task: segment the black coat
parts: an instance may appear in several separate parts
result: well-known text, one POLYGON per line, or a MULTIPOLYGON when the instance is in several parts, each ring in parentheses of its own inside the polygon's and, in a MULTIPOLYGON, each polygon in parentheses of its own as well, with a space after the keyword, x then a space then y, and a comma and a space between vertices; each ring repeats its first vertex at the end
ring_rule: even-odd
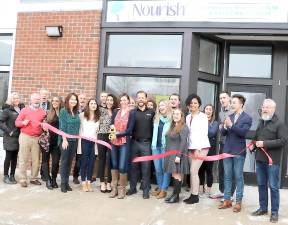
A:
MULTIPOLYGON (((264 147, 267 151, 267 152, 273 160, 273 164, 280 164, 282 152, 283 152, 283 149, 286 149, 286 145, 288 140, 288 133, 286 125, 282 122, 279 119, 277 115, 274 115, 271 120, 264 123, 264 121, 260 119, 260 122, 256 131, 256 134, 254 140, 264 141, 264 147)), ((262 161, 268 163, 268 160, 265 154, 259 149, 257 149, 256 156, 256 160, 262 161)))
MULTIPOLYGON (((20 129, 15 126, 15 121, 19 115, 17 111, 11 106, 7 107, 6 106, 0 116, 0 129, 4 131, 3 138, 3 142, 4 150, 13 151, 15 151, 19 149, 19 144, 18 140, 20 133, 20 129)), ((19 107, 20 109, 24 108, 24 105, 20 103, 19 107)))

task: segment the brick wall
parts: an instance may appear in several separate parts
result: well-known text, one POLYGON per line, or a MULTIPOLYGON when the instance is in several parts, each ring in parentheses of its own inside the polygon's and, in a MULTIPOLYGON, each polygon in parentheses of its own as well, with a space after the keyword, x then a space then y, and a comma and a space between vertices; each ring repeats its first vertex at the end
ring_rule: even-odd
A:
POLYGON ((51 92, 51 96, 57 95, 64 96, 73 91, 77 93, 84 91, 88 97, 95 96, 98 64, 101 16, 101 11, 54 12, 19 13, 17 22, 16 39, 12 84, 12 91, 18 91, 27 103, 31 93, 37 91, 43 87, 47 88, 51 92), (47 36, 45 30, 45 26, 50 26, 53 25, 63 25, 63 37, 57 38, 52 38, 47 36))

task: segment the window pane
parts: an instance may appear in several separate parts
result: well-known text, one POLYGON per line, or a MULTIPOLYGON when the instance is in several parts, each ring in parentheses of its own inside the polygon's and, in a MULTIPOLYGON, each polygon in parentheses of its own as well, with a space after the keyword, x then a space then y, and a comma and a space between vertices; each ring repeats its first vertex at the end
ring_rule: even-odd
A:
POLYGON ((200 40, 200 47, 199 66, 199 71, 200 71, 212 74, 218 74, 218 45, 215 43, 207 40, 201 39, 200 40))
POLYGON ((215 104, 215 96, 217 93, 217 88, 216 84, 208 82, 200 81, 198 81, 197 88, 197 93, 200 97, 202 102, 201 109, 202 110, 204 109, 205 105, 210 104, 211 104, 216 107, 215 104))
MULTIPOLYGON (((262 103, 266 97, 266 93, 261 93, 241 92, 231 92, 231 95, 235 94, 239 94, 243 95, 246 99, 246 101, 244 107, 244 111, 249 114, 252 118, 252 125, 250 129, 251 130, 256 130, 260 117, 258 110, 259 109, 261 108, 262 103)), ((244 172, 255 172, 255 154, 253 153, 248 153, 246 156, 244 167, 244 172)), ((251 141, 247 141, 247 143, 249 142, 251 141)))
POLYGON ((7 72, 0 72, 0 107, 1 109, 3 104, 7 99, 8 92, 9 80, 9 73, 7 72))
MULTIPOLYGON (((9 77, 9 73, 7 72, 0 72, 0 115, 2 112, 2 106, 5 101, 6 103, 8 93, 9 77)), ((3 133, 1 129, 0 130, 0 137, 4 136, 3 135, 3 133)))
POLYGON ((272 47, 242 46, 230 46, 229 63, 229 76, 234 77, 245 77, 266 78, 271 78, 271 73, 272 51, 272 47))
POLYGON ((0 65, 3 66, 9 66, 11 62, 11 58, 12 44, 12 36, 0 36, 0 65))
POLYGON ((140 75, 136 77, 131 77, 123 75, 119 76, 106 76, 106 89, 107 91, 116 95, 120 95, 122 93, 126 93, 130 95, 135 97, 137 91, 142 90, 146 91, 149 95, 153 95, 156 99, 157 102, 160 98, 164 98, 168 96, 172 93, 179 93, 180 79, 178 78, 167 78, 147 77, 143 77, 140 75))
POLYGON ((130 67, 140 67, 163 68, 181 68, 182 39, 182 35, 110 35, 109 38, 108 55, 107 66, 130 67))

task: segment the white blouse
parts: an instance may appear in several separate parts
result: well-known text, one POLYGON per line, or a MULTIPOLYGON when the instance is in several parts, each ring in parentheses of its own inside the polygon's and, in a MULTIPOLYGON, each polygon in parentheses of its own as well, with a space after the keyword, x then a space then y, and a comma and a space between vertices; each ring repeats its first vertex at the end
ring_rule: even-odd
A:
MULTIPOLYGON (((85 136, 85 137, 97 139, 97 137, 99 129, 99 121, 96 122, 88 120, 84 117, 84 113, 80 113, 80 119, 81 123, 80 126, 80 130, 79 135, 81 136, 85 136)), ((79 139, 78 143, 77 154, 82 154, 81 147, 81 139, 79 139)), ((96 142, 95 145, 95 155, 98 155, 98 150, 96 142)))
POLYGON ((207 117, 204 113, 200 112, 191 119, 192 115, 191 114, 187 115, 186 120, 186 124, 190 130, 188 143, 188 149, 194 150, 196 149, 200 150, 202 149, 209 148, 210 144, 208 136, 208 119, 207 117))

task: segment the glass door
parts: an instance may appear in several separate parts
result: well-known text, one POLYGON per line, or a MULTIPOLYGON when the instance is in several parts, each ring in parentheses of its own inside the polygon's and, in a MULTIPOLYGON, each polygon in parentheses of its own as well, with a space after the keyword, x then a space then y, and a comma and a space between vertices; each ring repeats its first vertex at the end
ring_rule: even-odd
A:
MULTIPOLYGON (((243 95, 246 99, 246 102, 244 107, 244 111, 249 114, 252 118, 252 125, 250 131, 252 132, 256 130, 260 117, 259 110, 261 107, 262 103, 265 98, 271 97, 271 87, 267 86, 247 85, 231 84, 227 84, 227 90, 231 93, 231 97, 234 94, 239 94, 243 95)), ((256 173, 255 175, 256 170, 255 165, 255 154, 253 153, 247 153, 245 162, 244 167, 244 173, 245 183, 254 185, 257 183, 256 178, 256 173)), ((247 144, 249 141, 251 140, 247 140, 247 144)))

